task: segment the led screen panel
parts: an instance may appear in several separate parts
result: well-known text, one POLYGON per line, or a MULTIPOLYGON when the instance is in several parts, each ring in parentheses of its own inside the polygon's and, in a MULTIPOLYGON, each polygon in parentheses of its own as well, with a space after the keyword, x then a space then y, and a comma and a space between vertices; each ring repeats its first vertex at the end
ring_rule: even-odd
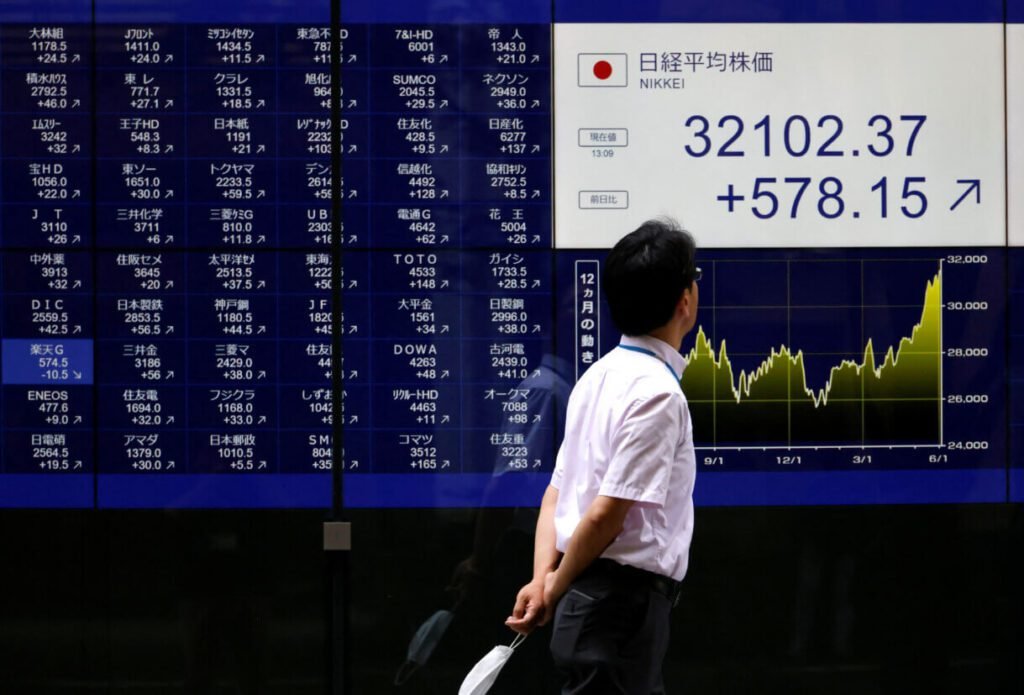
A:
POLYGON ((673 215, 697 236, 702 267, 700 323, 683 345, 690 364, 681 382, 694 416, 701 504, 844 504, 1002 501, 1020 497, 1022 306, 1021 208, 1022 44, 1020 3, 934 3, 843 9, 782 3, 540 3, 342 2, 308 2, 184 3, 57 0, 0 7, 0 376, 0 507, 328 507, 334 466, 344 471, 344 504, 359 507, 531 506, 548 483, 574 380, 618 340, 600 298, 601 259, 618 238, 652 216, 673 215))

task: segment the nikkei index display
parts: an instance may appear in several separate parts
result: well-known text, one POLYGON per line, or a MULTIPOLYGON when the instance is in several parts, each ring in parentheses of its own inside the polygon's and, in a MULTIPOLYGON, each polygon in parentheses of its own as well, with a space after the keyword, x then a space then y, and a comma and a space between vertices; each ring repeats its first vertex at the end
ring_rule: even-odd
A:
POLYGON ((1005 501, 1007 437, 1005 422, 1006 202, 1002 8, 994 4, 961 10, 920 6, 842 12, 777 3, 769 7, 730 2, 712 10, 683 6, 604 6, 569 2, 556 7, 555 43, 556 225, 560 287, 575 286, 575 310, 559 324, 560 354, 581 372, 618 340, 598 300, 601 251, 648 218, 672 215, 697 236, 701 269, 699 324, 683 344, 689 362, 681 381, 693 415, 699 470, 696 496, 703 504, 778 504, 1005 501))

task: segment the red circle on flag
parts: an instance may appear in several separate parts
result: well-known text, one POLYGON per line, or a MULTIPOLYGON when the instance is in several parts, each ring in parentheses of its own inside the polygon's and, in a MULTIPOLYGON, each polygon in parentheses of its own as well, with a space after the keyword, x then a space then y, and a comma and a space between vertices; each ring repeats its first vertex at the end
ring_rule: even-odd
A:
POLYGON ((605 60, 598 60, 593 67, 593 73, 596 78, 602 80, 608 79, 612 75, 613 69, 611 64, 605 60))

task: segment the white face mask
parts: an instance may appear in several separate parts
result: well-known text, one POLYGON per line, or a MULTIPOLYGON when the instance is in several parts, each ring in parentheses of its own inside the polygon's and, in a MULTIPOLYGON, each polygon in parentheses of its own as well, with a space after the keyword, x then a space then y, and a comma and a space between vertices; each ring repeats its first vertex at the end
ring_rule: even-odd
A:
POLYGON ((479 661, 467 675, 460 688, 458 695, 485 695, 493 685, 502 669, 511 656, 515 648, 525 640, 526 635, 517 635, 510 646, 499 645, 495 647, 479 661))
POLYGON ((401 685, 420 667, 426 664, 454 617, 454 612, 447 610, 438 610, 433 614, 418 628, 409 645, 407 653, 407 659, 395 677, 395 685, 401 685))

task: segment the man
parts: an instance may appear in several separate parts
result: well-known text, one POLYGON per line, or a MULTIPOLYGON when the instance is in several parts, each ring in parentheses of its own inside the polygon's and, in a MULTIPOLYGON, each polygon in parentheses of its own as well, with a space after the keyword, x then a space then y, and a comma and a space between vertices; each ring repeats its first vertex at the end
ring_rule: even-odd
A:
POLYGON ((534 579, 519 592, 508 626, 523 635, 554 618, 551 653, 565 680, 563 695, 587 693, 645 695, 662 692, 661 667, 667 647, 669 614, 686 570, 693 525, 692 491, 696 472, 689 410, 679 382, 686 362, 679 352, 683 338, 696 323, 700 270, 694 265, 695 245, 691 236, 669 220, 649 221, 617 243, 605 261, 602 285, 613 321, 623 335, 619 346, 590 367, 575 386, 569 400, 565 433, 552 478, 542 501, 535 536, 534 579))

